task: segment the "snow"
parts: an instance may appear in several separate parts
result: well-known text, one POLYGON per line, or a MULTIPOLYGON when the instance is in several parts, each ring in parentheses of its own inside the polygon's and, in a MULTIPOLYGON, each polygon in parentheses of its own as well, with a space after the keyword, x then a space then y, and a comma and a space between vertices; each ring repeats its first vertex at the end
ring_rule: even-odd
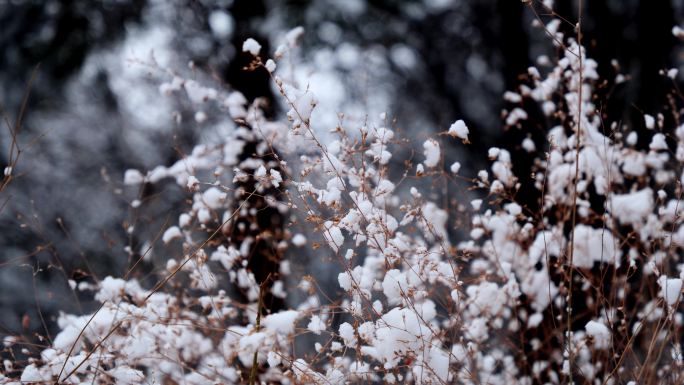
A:
POLYGON ((223 267, 228 270, 232 267, 235 262, 239 257, 239 252, 233 247, 227 248, 221 244, 210 256, 210 260, 220 262, 223 267))
POLYGON ((448 383, 449 375, 450 357, 445 351, 437 347, 431 347, 427 365, 429 369, 423 376, 417 378, 423 378, 423 383, 442 384, 448 383), (436 377, 436 380, 432 380, 432 376, 436 377))
MULTIPOLYGON (((244 336, 240 338, 239 343, 239 347, 242 352, 250 356, 262 346, 266 338, 266 334, 262 332, 255 332, 244 336)), ((251 363, 248 359, 247 363, 251 363)))
POLYGON ((426 167, 432 168, 437 166, 439 162, 441 156, 439 143, 433 139, 427 139, 423 144, 425 160, 424 163, 426 167))
POLYGON ((659 296, 665 300, 669 306, 675 305, 680 299, 682 288, 683 281, 679 278, 669 278, 662 276, 658 278, 658 283, 660 287, 659 296))
POLYGON ((290 47, 295 47, 297 44, 299 39, 303 36, 305 31, 303 27, 301 26, 297 26, 288 31, 285 36, 285 39, 287 43, 290 47))
MULTIPOLYGON (((517 179, 512 173, 510 161, 506 160, 502 162, 502 156, 499 156, 499 160, 495 161, 492 165, 491 169, 494 175, 497 179, 508 187, 512 187, 517 179)), ((504 150, 500 153, 505 154, 509 153, 504 150)), ((504 159, 509 159, 507 155, 504 159)))
POLYGON ((187 181, 186 186, 189 190, 193 191, 197 191, 197 190, 199 187, 200 183, 198 179, 194 176, 190 175, 192 176, 189 176, 187 181))
POLYGON ((646 162, 646 157, 642 153, 634 151, 626 154, 623 158, 622 171, 626 174, 634 176, 642 176, 647 171, 646 162))
POLYGON ((21 382, 23 383, 42 382, 47 379, 42 377, 38 369, 35 364, 29 364, 24 370, 21 376, 21 382))
POLYGON ((295 374, 297 381, 294 383, 311 384, 322 385, 327 383, 327 379, 321 374, 317 372, 310 368, 306 361, 302 359, 298 359, 291 363, 292 370, 295 374))
POLYGON ((635 131, 633 131, 629 133, 626 139, 626 143, 631 146, 637 145, 638 135, 635 131))
POLYGON ((391 193, 395 190, 395 185, 387 179, 382 179, 378 184, 376 191, 376 196, 387 195, 391 193))
POLYGON ((198 123, 202 123, 206 121, 208 118, 208 117, 204 111, 197 111, 194 116, 194 120, 198 123))
POLYGON ((647 216, 652 213, 654 204, 653 191, 649 188, 645 188, 636 192, 625 194, 613 195, 611 202, 606 202, 606 206, 619 221, 623 224, 631 224, 638 225, 644 223, 647 216))
POLYGON ((267 357, 267 362, 270 367, 276 367, 281 364, 282 360, 279 354, 275 352, 271 351, 269 351, 267 357))
POLYGON ((415 53, 413 49, 406 45, 402 44, 394 44, 391 48, 389 55, 393 63, 404 70, 411 70, 417 65, 418 61, 415 53))
POLYGON ((374 345, 378 356, 384 364, 385 369, 391 369, 397 366, 403 354, 409 351, 419 351, 423 341, 430 338, 430 330, 424 322, 430 322, 432 319, 428 317, 420 317, 414 312, 407 309, 393 308, 381 317, 376 323, 375 341, 374 345))
POLYGON ((401 303, 403 294, 408 292, 409 286, 406 275, 398 270, 392 269, 387 272, 382 283, 383 293, 386 297, 389 304, 396 304, 401 303))
POLYGON ((306 126, 310 124, 311 116, 318 101, 314 93, 309 90, 302 92, 295 92, 293 89, 288 96, 289 99, 292 103, 291 109, 287 113, 288 118, 293 122, 293 128, 297 129, 303 125, 306 126))
POLYGON ((220 10, 215 10, 210 14, 208 19, 209 25, 214 36, 218 40, 223 40, 228 38, 232 35, 234 28, 234 23, 233 18, 229 14, 224 11, 220 10))
POLYGON ((254 171, 254 176, 257 178, 261 178, 265 177, 267 172, 266 168, 262 165, 261 164, 255 172, 254 171))
POLYGON ((466 336, 470 339, 478 342, 485 340, 488 336, 488 329, 486 323, 486 319, 482 317, 472 320, 466 327, 466 336))
POLYGON ((492 282, 482 282, 478 285, 471 285, 466 289, 466 293, 472 302, 469 306, 469 311, 475 315, 490 314, 494 315, 499 313, 504 306, 506 297, 498 285, 492 282))
POLYGON ((522 98, 520 94, 513 92, 509 91, 505 91, 503 96, 504 100, 505 100, 512 103, 518 103, 522 102, 522 98))
POLYGON ((205 191, 202 195, 202 201, 206 204, 208 208, 215 210, 223 207, 225 203, 227 197, 227 193, 223 192, 219 189, 215 187, 211 187, 205 191))
POLYGON ((156 183, 165 178, 168 176, 168 171, 166 167, 160 166, 156 166, 153 170, 149 171, 148 172, 145 178, 145 180, 150 182, 151 183, 156 183))
POLYGON ((276 332, 281 334, 288 335, 293 333, 295 329, 295 322, 300 315, 299 311, 291 310, 286 310, 278 313, 272 314, 265 317, 262 321, 263 326, 267 329, 272 330, 276 332))
POLYGON ((646 128, 649 129, 654 129, 655 127, 655 121, 654 117, 648 114, 645 114, 644 116, 644 120, 646 128))
POLYGON ((504 206, 508 213, 514 216, 519 216, 522 212, 522 207, 518 204, 514 202, 513 203, 509 203, 504 206))
POLYGON ((276 64, 272 59, 268 59, 265 64, 265 68, 271 73, 273 73, 276 69, 276 64))
POLYGON ((57 334, 53 341, 52 346, 59 351, 66 352, 70 350, 73 345, 77 352, 80 348, 80 343, 76 344, 82 329, 74 325, 67 325, 57 334))
POLYGON ((269 172, 272 185, 277 188, 279 187, 283 180, 280 172, 274 169, 270 169, 269 172))
POLYGON ((300 247, 304 246, 307 242, 307 240, 305 236, 300 233, 297 234, 296 233, 292 239, 292 244, 298 247, 300 247))
POLYGON ((663 150, 667 150, 668 148, 666 141, 665 135, 661 134, 662 133, 658 133, 653 136, 651 143, 649 144, 649 148, 654 151, 663 150))
POLYGON ((676 80, 679 70, 676 68, 672 68, 667 71, 667 76, 672 79, 675 80, 676 80))
POLYGON ((175 239, 181 238, 182 234, 180 230, 177 226, 172 226, 165 231, 162 237, 162 241, 166 244, 170 242, 175 239))
POLYGON ((522 143, 522 148, 529 153, 531 153, 535 151, 536 150, 536 146, 533 140, 529 138, 525 138, 522 143))
POLYGON ((663 190, 661 189, 657 191, 658 199, 662 201, 666 199, 667 197, 667 193, 663 190))
POLYGON ((159 86, 159 92, 164 96, 170 96, 174 92, 178 91, 182 88, 184 81, 182 78, 175 76, 171 82, 164 83, 159 86))
POLYGON ((261 46, 257 41, 252 38, 249 38, 244 41, 242 48, 243 53, 244 52, 248 52, 255 56, 259 55, 260 51, 262 47, 261 46))
POLYGON ((322 331, 326 330, 326 326, 325 324, 318 315, 312 315, 310 321, 307 326, 307 329, 313 333, 317 335, 320 335, 322 331))
POLYGON ((454 174, 458 174, 459 170, 460 172, 461 164, 458 162, 453 162, 450 167, 450 171, 454 174))
POLYGON ((595 261, 606 263, 613 263, 619 259, 620 252, 617 242, 610 231, 599 228, 594 228, 581 224, 576 226, 574 231, 573 258, 573 262, 574 266, 585 268, 592 268, 595 261))
POLYGON ((678 37, 676 38, 684 39, 684 29, 678 26, 674 26, 672 29, 672 32, 673 36, 678 37))
POLYGON ((540 313, 534 313, 528 318, 527 323, 527 327, 528 329, 535 328, 540 325, 543 320, 543 315, 540 313))
POLYGON ((107 372, 111 377, 115 379, 117 384, 127 385, 131 385, 138 384, 144 381, 145 379, 144 373, 142 371, 123 365, 125 366, 119 366, 112 369, 107 372))
POLYGON ((326 229, 323 233, 324 237, 328 243, 331 249, 335 252, 337 252, 344 242, 344 236, 341 231, 339 227, 335 225, 333 225, 331 221, 327 221, 324 225, 326 229))
POLYGON ((512 126, 518 123, 522 120, 527 120, 528 116, 526 111, 520 108, 514 108, 508 115, 506 119, 506 125, 512 126))
POLYGON ((197 214, 197 218, 200 224, 201 223, 206 223, 210 221, 212 217, 210 212, 207 208, 203 207, 198 210, 197 214))
POLYGON ((100 289, 95 296, 96 299, 101 302, 108 301, 115 301, 121 297, 124 292, 124 290, 127 282, 121 279, 114 278, 107 276, 100 284, 100 289))
POLYGON ((346 272, 341 272, 343 273, 338 274, 338 281, 339 285, 343 290, 348 291, 351 289, 352 285, 352 280, 350 274, 346 272))
POLYGON ((344 340, 345 345, 349 347, 353 347, 356 345, 356 341, 354 329, 349 323, 345 322, 339 326, 339 333, 340 337, 344 340))
POLYGON ((217 98, 218 93, 215 89, 203 86, 197 82, 192 80, 186 80, 184 83, 184 87, 186 91, 188 97, 192 103, 197 104, 201 104, 206 102, 217 98))
POLYGON ((596 349, 607 349, 610 347, 611 337, 611 331, 605 324, 591 320, 585 326, 586 333, 593 338, 593 344, 596 349))
POLYGON ((459 138, 465 142, 469 141, 468 140, 468 136, 469 132, 468 128, 463 120, 458 120, 452 124, 447 133, 451 136, 459 138))
POLYGON ((491 147, 493 148, 489 148, 488 153, 488 157, 492 160, 497 158, 501 150, 502 149, 495 147, 491 147))
POLYGON ((428 227, 428 237, 433 237, 433 234, 443 239, 447 239, 446 225, 448 218, 448 214, 434 203, 432 202, 428 202, 421 207, 421 211, 428 227))
POLYGON ((143 174, 139 171, 134 169, 129 169, 125 171, 124 176, 124 184, 127 185, 138 185, 144 182, 144 178, 143 174))

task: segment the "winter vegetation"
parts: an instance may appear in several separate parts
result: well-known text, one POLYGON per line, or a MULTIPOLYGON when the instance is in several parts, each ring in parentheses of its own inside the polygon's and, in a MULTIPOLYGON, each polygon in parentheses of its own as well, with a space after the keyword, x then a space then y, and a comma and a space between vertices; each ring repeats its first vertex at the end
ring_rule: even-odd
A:
MULTIPOLYGON (((684 382, 682 281, 684 277, 684 230, 681 220, 684 168, 684 123, 680 114, 684 98, 678 91, 660 113, 644 116, 646 137, 618 121, 604 121, 598 89, 626 81, 618 69, 611 79, 599 77, 596 61, 586 55, 579 20, 575 34, 565 34, 557 27, 568 20, 557 17, 534 26, 557 54, 528 69, 518 87, 501 95, 507 104, 501 118, 506 130, 521 130, 538 124, 551 128, 542 135, 529 135, 509 148, 491 148, 483 156, 489 167, 475 171, 446 161, 445 149, 478 141, 463 118, 424 138, 409 137, 388 113, 360 116, 319 109, 319 98, 298 69, 305 65, 298 43, 307 32, 299 26, 276 38, 275 50, 267 51, 256 39, 246 39, 240 49, 254 58, 244 71, 266 71, 284 114, 273 116, 260 98, 251 103, 238 91, 144 59, 131 62, 157 83, 160 96, 193 105, 197 122, 213 121, 220 135, 206 137, 174 163, 147 170, 128 169, 122 176, 123 188, 134 208, 144 207, 143 190, 169 179, 186 192, 182 213, 138 250, 127 250, 134 257, 126 276, 71 283, 73 290, 94 297, 100 307, 85 314, 60 314, 58 331, 38 354, 5 361, 0 376, 1 384, 378 384, 680 384, 684 382), (293 263, 289 256, 307 251, 316 263, 329 263, 337 269, 336 282, 321 282, 308 267, 293 263), (138 274, 138 265, 152 258, 156 246, 181 251, 151 277, 138 274), (516 166, 510 151, 521 147, 533 161, 527 170, 516 166)), ((219 15, 211 18, 212 27, 221 34, 227 21, 219 15)), ((3 341, 7 348, 26 342, 12 335, 3 341)), ((14 170, 5 169, 5 182, 10 183, 14 170)))

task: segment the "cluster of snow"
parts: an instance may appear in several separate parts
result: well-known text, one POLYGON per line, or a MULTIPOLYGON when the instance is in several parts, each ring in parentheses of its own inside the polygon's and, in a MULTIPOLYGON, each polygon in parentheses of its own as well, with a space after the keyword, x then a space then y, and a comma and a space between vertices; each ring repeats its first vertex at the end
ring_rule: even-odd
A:
POLYGON ((261 46, 257 41, 252 38, 248 38, 243 44, 242 49, 244 52, 248 52, 254 56, 258 56, 260 52, 262 47, 261 46))
POLYGON ((462 140, 467 142, 468 138, 469 130, 463 121, 464 120, 458 120, 450 126, 449 131, 448 129, 448 134, 454 137, 460 138, 462 140))

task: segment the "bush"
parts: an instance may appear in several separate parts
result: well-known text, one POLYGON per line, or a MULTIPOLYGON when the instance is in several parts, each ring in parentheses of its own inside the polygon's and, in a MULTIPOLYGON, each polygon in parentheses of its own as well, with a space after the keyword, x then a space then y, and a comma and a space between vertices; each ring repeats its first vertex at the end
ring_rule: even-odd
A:
POLYGON ((159 72, 170 79, 159 88, 164 95, 185 94, 192 102, 213 104, 226 113, 228 130, 218 141, 199 145, 175 164, 145 173, 127 170, 123 183, 132 187, 173 177, 192 197, 183 215, 159 237, 165 245, 182 247, 184 258, 168 260, 164 276, 150 288, 133 279, 106 278, 94 289, 101 306, 94 314, 60 316, 60 331, 49 348, 22 369, 21 382, 100 383, 310 383, 529 384, 538 383, 649 384, 682 382, 682 251, 684 228, 679 227, 684 134, 678 113, 645 117, 646 139, 614 122, 607 126, 595 104, 594 86, 604 81, 579 43, 547 27, 560 54, 555 66, 529 69, 525 85, 504 95, 511 107, 504 117, 507 128, 515 131, 536 124, 550 127, 543 142, 528 137, 514 145, 533 156, 532 187, 521 184, 531 178, 514 175, 511 149, 490 148, 491 167, 468 176, 459 164, 444 165, 443 149, 448 142, 470 143, 468 124, 459 121, 418 145, 398 136, 386 114, 357 125, 341 118, 330 140, 322 141, 311 120, 317 97, 288 77, 288 63, 302 30, 290 31, 272 59, 262 62, 259 43, 249 39, 242 49, 256 56, 249 70, 268 71, 287 111, 287 121, 266 119, 259 100, 249 105, 241 94, 207 87, 164 70, 159 72), (340 266, 337 295, 287 256, 309 249, 317 263, 331 257, 340 266), (408 149, 417 147, 416 165, 408 149), (396 164, 406 166, 397 176, 396 164))

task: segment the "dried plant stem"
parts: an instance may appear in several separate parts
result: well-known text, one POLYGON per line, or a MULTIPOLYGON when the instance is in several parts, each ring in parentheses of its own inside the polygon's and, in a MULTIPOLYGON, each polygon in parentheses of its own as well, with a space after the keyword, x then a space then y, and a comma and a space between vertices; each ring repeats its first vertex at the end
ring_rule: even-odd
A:
POLYGON ((566 338, 568 350, 568 360, 569 366, 568 370, 569 380, 569 385, 573 384, 572 366, 573 362, 572 337, 572 305, 573 283, 574 246, 575 236, 575 231, 577 211, 577 202, 579 175, 579 157, 581 141, 582 103, 583 73, 583 64, 581 38, 582 0, 579 0, 578 5, 577 40, 579 65, 578 90, 578 97, 577 106, 578 112, 576 130, 575 167, 574 173, 572 203, 572 225, 570 234, 569 251, 568 281, 567 310, 566 338))
MULTIPOLYGON (((259 332, 260 328, 261 314, 261 309, 263 305, 263 300, 264 288, 270 277, 270 273, 260 286, 257 310, 257 314, 255 326, 255 332, 259 332)), ((258 365, 258 347, 254 353, 252 363, 249 380, 249 385, 254 385, 256 380, 258 365)))

